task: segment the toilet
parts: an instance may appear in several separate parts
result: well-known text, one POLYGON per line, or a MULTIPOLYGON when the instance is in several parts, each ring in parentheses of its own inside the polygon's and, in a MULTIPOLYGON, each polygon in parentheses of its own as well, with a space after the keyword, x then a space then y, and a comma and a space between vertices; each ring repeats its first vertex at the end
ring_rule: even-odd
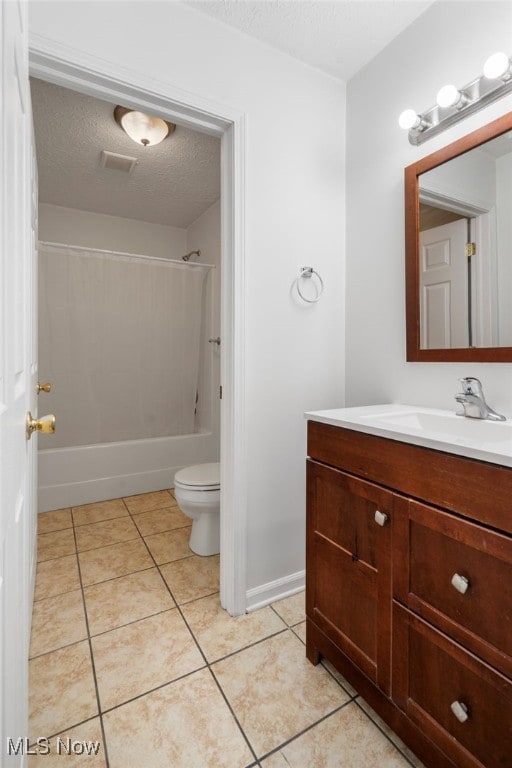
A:
POLYGON ((208 463, 183 468, 176 473, 174 481, 174 493, 177 504, 183 513, 193 520, 189 544, 190 549, 197 555, 208 556, 220 553, 220 463, 208 463))

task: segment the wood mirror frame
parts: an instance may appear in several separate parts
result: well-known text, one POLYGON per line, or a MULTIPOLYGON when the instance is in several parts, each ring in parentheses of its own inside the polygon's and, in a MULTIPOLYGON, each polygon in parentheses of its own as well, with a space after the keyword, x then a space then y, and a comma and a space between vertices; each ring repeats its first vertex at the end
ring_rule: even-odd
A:
POLYGON ((406 316, 407 362, 512 362, 512 347, 483 347, 424 349, 420 348, 420 292, 419 237, 420 221, 419 176, 468 151, 512 129, 512 111, 494 121, 405 168, 405 237, 406 259, 406 316))

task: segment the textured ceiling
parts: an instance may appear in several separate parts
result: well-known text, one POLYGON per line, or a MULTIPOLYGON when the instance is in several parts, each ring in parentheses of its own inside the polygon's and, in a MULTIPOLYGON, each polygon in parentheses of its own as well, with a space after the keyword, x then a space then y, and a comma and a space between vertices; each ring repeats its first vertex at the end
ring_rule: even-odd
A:
POLYGON ((176 131, 159 145, 145 148, 132 141, 113 120, 114 105, 37 79, 31 79, 31 84, 39 178, 39 198, 41 202, 166 225, 186 227, 220 197, 220 139, 177 126, 176 131), (138 162, 131 174, 106 169, 99 164, 102 150, 138 158, 138 162))
POLYGON ((338 78, 347 81, 432 4, 433 0, 187 0, 186 4, 240 30, 338 78))

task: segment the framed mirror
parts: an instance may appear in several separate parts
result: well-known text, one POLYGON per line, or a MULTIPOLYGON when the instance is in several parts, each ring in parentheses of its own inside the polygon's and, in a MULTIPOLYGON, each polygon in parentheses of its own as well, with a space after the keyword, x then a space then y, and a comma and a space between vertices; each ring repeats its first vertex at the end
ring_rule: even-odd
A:
POLYGON ((512 111, 502 117, 423 159, 405 169, 406 311, 408 361, 453 362, 475 361, 486 362, 512 362, 512 111))

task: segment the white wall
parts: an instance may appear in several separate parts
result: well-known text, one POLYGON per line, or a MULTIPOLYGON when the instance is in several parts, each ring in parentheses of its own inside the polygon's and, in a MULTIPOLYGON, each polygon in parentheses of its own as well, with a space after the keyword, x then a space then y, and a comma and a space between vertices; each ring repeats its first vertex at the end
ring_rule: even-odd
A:
POLYGON ((405 316, 403 168, 512 109, 512 96, 508 96, 418 147, 410 145, 405 131, 398 127, 398 114, 409 106, 420 112, 432 106, 439 88, 449 82, 462 86, 481 74, 484 60, 496 50, 512 51, 512 2, 437 2, 349 82, 347 89, 347 337, 346 378, 347 405, 395 401, 451 409, 455 407, 453 396, 458 389, 458 377, 473 374, 482 380, 488 401, 498 411, 512 417, 512 366, 507 364, 405 363, 405 316))
POLYGON ((146 255, 162 258, 180 259, 186 252, 187 244, 187 229, 162 225, 85 211, 39 202, 39 239, 42 241, 146 255))
POLYGON ((220 442, 220 402, 219 398, 221 349, 215 344, 208 343, 208 339, 220 337, 221 260, 221 217, 220 200, 218 200, 191 224, 187 231, 187 252, 200 249, 201 257, 193 256, 192 260, 202 263, 215 265, 215 269, 210 270, 206 279, 201 348, 198 390, 199 394, 196 423, 198 429, 210 429, 220 442))
POLYGON ((202 98, 245 112, 247 122, 245 247, 246 263, 246 406, 248 481, 248 590, 299 572, 304 568, 305 460, 306 449, 304 411, 343 403, 344 361, 344 199, 345 89, 344 84, 178 2, 36 3, 30 6, 30 30, 64 45, 69 56, 75 48, 97 58, 98 69, 105 60, 157 81, 164 91, 166 83, 202 98), (290 292, 300 265, 311 265, 321 273, 326 287, 321 301, 314 305, 299 305, 290 292))

